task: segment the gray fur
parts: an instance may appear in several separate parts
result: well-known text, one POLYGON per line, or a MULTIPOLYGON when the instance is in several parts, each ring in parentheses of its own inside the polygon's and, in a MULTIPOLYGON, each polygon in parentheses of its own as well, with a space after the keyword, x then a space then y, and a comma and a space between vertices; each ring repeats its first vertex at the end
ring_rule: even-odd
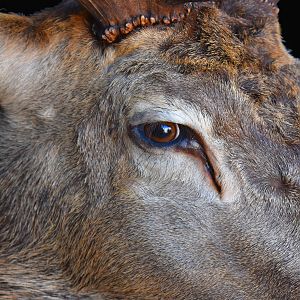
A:
POLYGON ((0 299, 268 299, 300 299, 300 130, 299 63, 287 53, 281 42, 277 18, 272 8, 262 2, 228 0, 218 7, 209 3, 201 4, 185 23, 171 28, 149 28, 136 32, 118 44, 108 46, 96 39, 92 32, 89 16, 71 1, 31 17, 0 14, 0 299), (129 126, 163 119, 188 126, 201 135, 215 156, 221 177, 222 195, 218 194, 206 180, 199 159, 182 152, 141 147, 131 138, 129 126))

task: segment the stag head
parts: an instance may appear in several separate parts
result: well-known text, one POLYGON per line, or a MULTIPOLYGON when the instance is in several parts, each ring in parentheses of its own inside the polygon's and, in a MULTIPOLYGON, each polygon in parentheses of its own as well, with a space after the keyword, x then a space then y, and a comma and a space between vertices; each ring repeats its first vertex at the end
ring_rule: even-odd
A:
POLYGON ((33 299, 300 299, 300 131, 299 62, 288 53, 281 42, 276 1, 236 0, 201 1, 186 4, 182 1, 130 1, 79 1, 85 8, 73 1, 65 1, 59 6, 29 17, 0 14, 0 296, 6 298, 33 299))

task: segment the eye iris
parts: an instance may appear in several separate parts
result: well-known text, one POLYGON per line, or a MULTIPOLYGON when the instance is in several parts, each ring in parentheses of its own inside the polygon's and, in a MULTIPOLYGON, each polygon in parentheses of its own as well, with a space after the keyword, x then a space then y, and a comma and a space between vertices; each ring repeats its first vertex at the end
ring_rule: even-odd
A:
POLYGON ((163 122, 157 122, 159 123, 149 124, 145 125, 144 129, 146 137, 147 137, 153 141, 159 143, 166 143, 174 141, 178 136, 179 134, 179 130, 178 125, 173 123, 167 122, 161 123, 163 122))

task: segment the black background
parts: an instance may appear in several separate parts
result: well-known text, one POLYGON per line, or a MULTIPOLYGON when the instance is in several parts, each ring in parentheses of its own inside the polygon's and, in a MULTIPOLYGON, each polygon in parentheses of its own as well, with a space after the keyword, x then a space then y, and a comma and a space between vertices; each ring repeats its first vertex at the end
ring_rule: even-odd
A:
MULTIPOLYGON (((286 47, 291 50, 291 53, 295 56, 300 58, 300 47, 298 39, 299 34, 296 30, 300 29, 298 18, 296 14, 298 10, 297 9, 297 5, 299 1, 295 0, 283 0, 279 2, 280 14, 280 20, 282 28, 282 32, 283 38, 285 42, 286 47)), ((23 1, 20 5, 20 1, 12 0, 0 0, 0 8, 2 12, 16 12, 25 14, 29 14, 37 11, 47 7, 55 5, 61 1, 57 0, 33 0, 23 1)))

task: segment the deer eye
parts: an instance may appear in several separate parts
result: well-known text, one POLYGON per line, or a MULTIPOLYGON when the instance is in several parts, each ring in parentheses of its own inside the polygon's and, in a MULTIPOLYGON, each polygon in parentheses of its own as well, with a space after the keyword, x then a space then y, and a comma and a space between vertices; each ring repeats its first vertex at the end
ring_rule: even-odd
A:
POLYGON ((182 130, 182 126, 175 123, 167 122, 157 122, 155 123, 142 124, 137 126, 133 129, 136 135, 145 142, 152 146, 159 147, 169 147, 177 144, 181 141, 183 136, 184 130, 182 130))
POLYGON ((145 136, 153 142, 158 143, 168 143, 172 142, 177 139, 180 133, 180 130, 178 125, 174 123, 167 122, 163 123, 164 122, 157 122, 159 123, 147 124, 144 126, 144 130, 145 136))

